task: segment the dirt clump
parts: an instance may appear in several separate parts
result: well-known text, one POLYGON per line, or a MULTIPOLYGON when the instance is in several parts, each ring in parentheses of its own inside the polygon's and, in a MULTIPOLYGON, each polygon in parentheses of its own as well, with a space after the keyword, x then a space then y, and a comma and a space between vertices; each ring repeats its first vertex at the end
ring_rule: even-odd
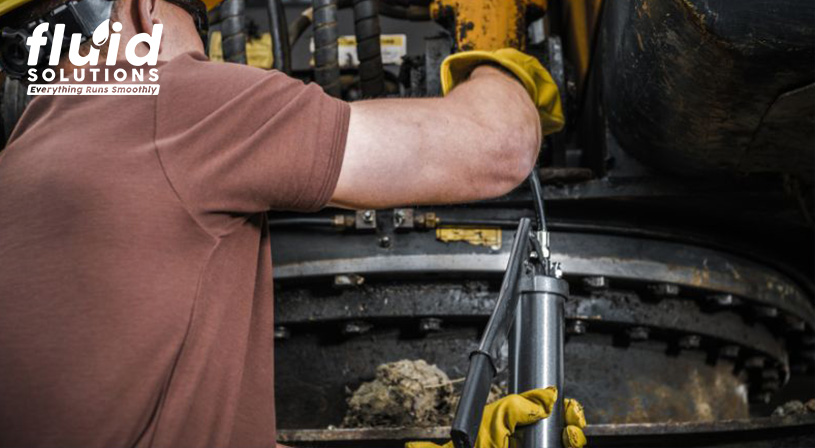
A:
POLYGON ((445 372, 423 360, 402 360, 396 362, 378 365, 374 381, 363 383, 348 399, 348 409, 342 427, 381 427, 404 426, 425 427, 449 424, 450 407, 454 388, 445 372))
MULTIPOLYGON (((422 427, 449 426, 453 419, 459 399, 460 387, 464 378, 451 380, 446 373, 437 367, 422 360, 403 360, 379 365, 376 370, 375 379, 364 383, 347 399, 348 410, 341 426, 347 428, 372 427, 422 427)), ((488 402, 494 401, 506 394, 500 387, 493 385, 488 402)))

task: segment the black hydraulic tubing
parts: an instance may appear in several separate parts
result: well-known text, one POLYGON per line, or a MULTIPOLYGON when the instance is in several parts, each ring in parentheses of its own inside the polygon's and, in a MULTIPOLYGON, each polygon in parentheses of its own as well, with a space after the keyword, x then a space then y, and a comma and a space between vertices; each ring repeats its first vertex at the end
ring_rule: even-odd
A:
POLYGON ((246 46, 247 36, 246 32, 245 9, 245 0, 226 0, 221 5, 219 11, 219 21, 221 28, 222 46, 224 61, 229 62, 243 64, 247 64, 246 46))
MULTIPOLYGON (((431 20, 430 12, 428 6, 417 6, 403 7, 380 2, 378 5, 380 15, 397 19, 413 21, 427 21, 431 20)), ((313 21, 313 8, 310 8, 300 15, 289 25, 288 29, 290 46, 294 45, 311 25, 313 21)), ((353 6, 353 0, 339 0, 337 6, 339 10, 353 6)))
POLYGON ((291 74, 291 54, 288 27, 282 0, 268 0, 267 4, 269 17, 270 31, 272 40, 273 68, 288 74, 291 74))
POLYGON ((356 41, 359 64, 359 72, 361 88, 363 97, 370 98, 380 96, 385 92, 384 73, 380 42, 381 32, 377 0, 353 0, 353 4, 356 41))
POLYGON ((289 31, 288 29, 290 46, 293 47, 299 39, 302 34, 311 26, 312 22, 313 9, 309 8, 296 18, 289 26, 289 31))
POLYGON ((340 71, 338 60, 337 2, 337 0, 313 0, 314 40, 315 81, 330 95, 337 97, 341 97, 340 71))
POLYGON ((547 232, 547 225, 545 217, 542 188, 536 166, 528 177, 528 181, 531 192, 537 219, 536 222, 538 231, 543 232, 547 232))
POLYGON ((529 254, 531 220, 523 217, 519 222, 509 258, 506 270, 495 306, 485 329, 478 349, 471 353, 469 367, 461 396, 451 428, 451 437, 456 448, 470 448, 474 446, 483 414, 483 409, 488 397, 492 381, 498 372, 496 362, 500 348, 507 339, 515 317, 519 299, 518 288, 519 280, 524 273, 524 262, 529 254))
POLYGON ((291 218, 281 218, 269 219, 268 223, 269 227, 275 228, 276 227, 287 227, 310 226, 332 227, 335 225, 334 220, 330 217, 293 217, 291 218))

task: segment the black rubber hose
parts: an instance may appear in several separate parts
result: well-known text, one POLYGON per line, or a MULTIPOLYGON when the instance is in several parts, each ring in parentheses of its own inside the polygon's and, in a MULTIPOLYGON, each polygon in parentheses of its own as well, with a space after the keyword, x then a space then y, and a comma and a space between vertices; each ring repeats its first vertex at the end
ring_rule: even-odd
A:
POLYGON ((431 18, 429 7, 425 6, 413 6, 405 7, 395 6, 385 3, 380 3, 379 7, 381 15, 393 18, 412 21, 429 21, 431 18))
POLYGON ((289 25, 289 38, 290 46, 293 47, 299 39, 304 32, 311 26, 312 22, 312 14, 310 11, 308 14, 304 13, 298 16, 296 20, 289 25))
POLYGON ((385 88, 384 81, 384 71, 381 50, 381 29, 380 25, 377 0, 354 0, 354 15, 355 31, 359 64, 359 72, 361 88, 363 97, 370 98, 380 96, 384 93, 385 88))
POLYGON ((337 2, 337 0, 313 0, 314 34, 315 49, 314 53, 315 69, 315 80, 330 96, 341 97, 340 71, 338 60, 337 2))
MULTIPOLYGON (((413 6, 406 8, 392 5, 385 3, 380 3, 378 6, 380 15, 397 19, 413 21, 427 21, 431 20, 429 8, 425 6, 413 6)), ((307 29, 311 26, 312 22, 313 9, 309 8, 294 21, 290 24, 288 29, 290 46, 293 47, 307 29)), ((341 9, 353 6, 352 0, 338 0, 338 8, 341 9)))
POLYGON ((291 53, 287 22, 282 2, 282 0, 267 0, 271 36, 272 40, 273 64, 273 68, 288 74, 291 73, 291 53))
POLYGON ((220 20, 223 56, 225 61, 234 63, 247 64, 246 46, 247 39, 245 13, 245 0, 226 0, 221 4, 218 16, 220 20))
POLYGON ((334 220, 330 217, 294 217, 290 218, 270 218, 268 222, 269 227, 273 228, 284 227, 318 226, 321 227, 334 227, 335 225, 334 220))
POLYGON ((542 188, 536 166, 530 174, 528 178, 528 181, 531 192, 537 219, 537 230, 546 232, 547 227, 544 210, 543 195, 542 188))

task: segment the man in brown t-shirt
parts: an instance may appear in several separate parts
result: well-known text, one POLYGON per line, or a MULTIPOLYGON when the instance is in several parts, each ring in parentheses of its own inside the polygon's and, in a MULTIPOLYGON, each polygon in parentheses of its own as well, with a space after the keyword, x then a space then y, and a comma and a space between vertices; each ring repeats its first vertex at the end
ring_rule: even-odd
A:
MULTIPOLYGON (((161 89, 158 96, 44 96, 33 99, 0 157, 0 446, 100 446, 235 447, 270 446, 274 441, 272 265, 265 213, 270 210, 315 211, 327 205, 358 208, 462 202, 498 196, 519 185, 533 167, 541 139, 539 115, 523 86, 500 70, 483 65, 445 98, 365 101, 349 104, 325 95, 317 85, 305 85, 279 72, 208 62, 190 14, 173 2, 162 0, 117 0, 114 16, 123 24, 122 43, 160 23, 165 29, 158 66, 161 89)), ((70 73, 73 67, 66 59, 61 65, 70 73)), ((122 54, 118 65, 128 68, 122 54)))

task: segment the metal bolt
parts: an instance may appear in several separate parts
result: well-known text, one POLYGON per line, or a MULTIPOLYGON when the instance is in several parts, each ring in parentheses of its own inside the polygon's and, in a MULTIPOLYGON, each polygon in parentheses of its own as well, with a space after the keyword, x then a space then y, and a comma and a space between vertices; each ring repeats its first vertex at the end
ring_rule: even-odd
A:
POLYGON ((737 345, 730 345, 721 347, 719 354, 724 358, 732 359, 736 359, 738 356, 741 348, 737 345))
POLYGON ((732 294, 717 294, 706 297, 710 303, 720 306, 725 307, 737 305, 741 301, 732 294))
POLYGON ((393 219, 395 229, 413 229, 416 225, 416 219, 414 211, 412 208, 399 208, 394 210, 393 219))
POLYGON ((380 247, 385 248, 387 248, 391 246, 391 241, 390 237, 386 236, 384 236, 379 239, 379 243, 380 247))
POLYGON ((774 307, 757 305, 753 307, 754 310, 757 315, 768 318, 774 318, 778 316, 778 309, 774 307))
POLYGON ((419 331, 422 333, 428 333, 441 331, 442 320, 438 318, 424 318, 419 320, 419 331))
POLYGON ((342 274, 334 276, 334 287, 349 287, 358 286, 363 284, 365 280, 362 276, 355 274, 342 274))
POLYGON ((374 216, 374 212, 371 210, 365 210, 363 213, 363 218, 364 222, 369 223, 373 222, 374 216))
POLYGON ((573 335, 578 335, 586 333, 586 325, 584 321, 580 320, 576 320, 569 322, 566 329, 566 333, 573 335))
POLYGON ((762 356, 754 356, 745 360, 745 364, 744 364, 746 368, 755 369, 760 369, 764 367, 765 363, 765 358, 762 356))
POLYGON ((684 349, 694 349, 700 347, 701 343, 701 336, 697 335, 687 335, 680 338, 679 342, 679 346, 684 349))
POLYGON ((354 321, 345 323, 342 329, 342 334, 347 335, 358 335, 366 333, 372 328, 372 325, 366 322, 358 321, 354 321))
POLYGON ((285 327, 281 326, 278 326, 274 328, 274 339, 277 340, 284 340, 290 338, 291 334, 289 329, 285 327))
POLYGON ((594 276, 592 277, 584 277, 582 280, 583 285, 588 289, 597 290, 607 289, 609 287, 609 283, 607 278, 603 276, 594 276))
POLYGON ((626 330, 629 337, 631 341, 646 341, 649 337, 649 328, 645 327, 637 326, 639 327, 632 327, 626 330))
POLYGON ((654 295, 669 297, 678 296, 680 290, 679 286, 675 284, 665 283, 650 285, 649 288, 654 295))

